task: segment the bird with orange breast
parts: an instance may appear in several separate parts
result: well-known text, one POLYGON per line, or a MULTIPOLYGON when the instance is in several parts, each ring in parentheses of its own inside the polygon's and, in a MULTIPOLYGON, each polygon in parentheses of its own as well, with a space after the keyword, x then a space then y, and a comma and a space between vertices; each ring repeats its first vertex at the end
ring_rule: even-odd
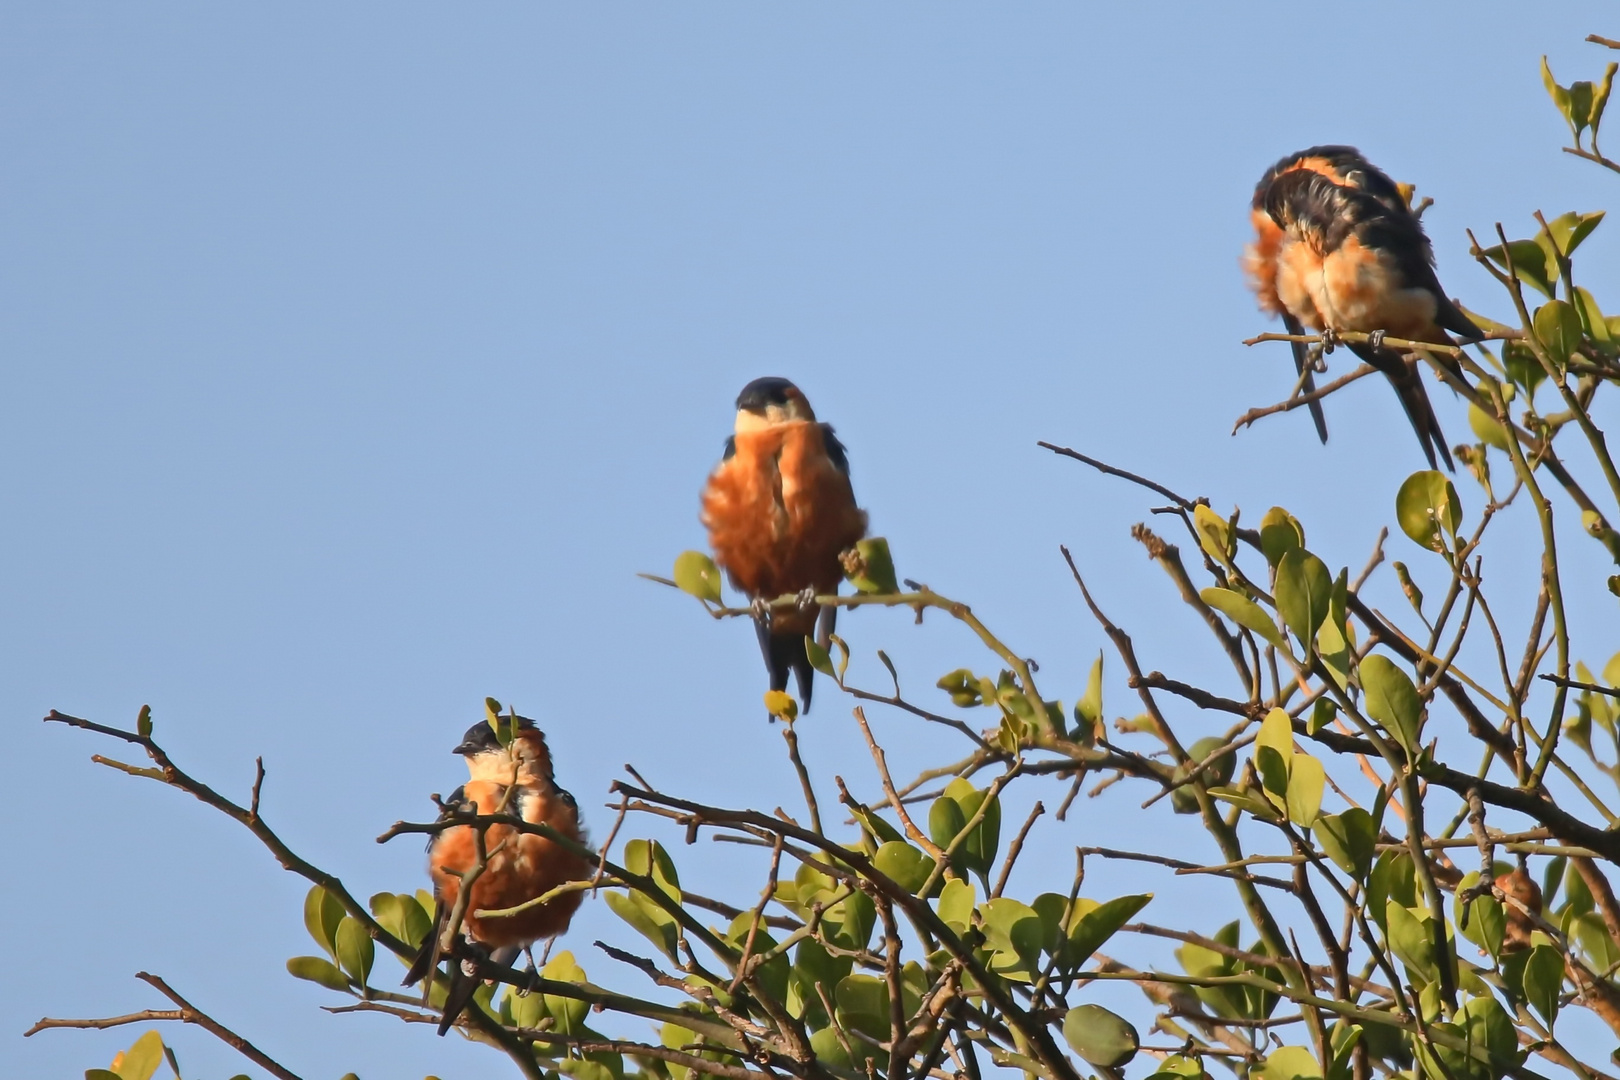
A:
MULTIPOLYGON (((1431 465, 1436 466, 1436 453, 1452 468, 1450 454, 1421 379, 1398 352, 1381 346, 1384 335, 1442 345, 1455 344, 1448 331, 1466 340, 1478 340, 1481 330, 1446 296, 1435 275, 1432 247, 1399 186, 1352 147, 1321 145, 1283 159, 1268 169, 1255 189, 1250 211, 1257 238, 1246 249, 1244 264, 1262 310, 1282 317, 1291 335, 1310 329, 1331 338, 1335 332, 1356 331, 1372 334, 1374 342, 1348 344, 1351 351, 1386 375, 1397 394, 1431 465)), ((1309 393, 1314 386, 1305 346, 1291 343, 1302 390, 1309 393)), ((1319 436, 1326 442, 1326 429, 1319 402, 1310 403, 1319 436)))
POLYGON ((701 520, 708 531, 711 550, 735 587, 751 599, 756 630, 772 690, 785 690, 790 670, 795 677, 803 710, 809 711, 814 673, 804 646, 808 635, 825 645, 835 626, 836 608, 815 605, 814 596, 835 593, 844 574, 839 556, 865 535, 868 515, 855 504, 845 451, 830 425, 819 422, 801 390, 785 378, 766 377, 751 381, 737 397, 734 431, 703 492, 701 520), (772 609, 768 602, 792 594, 799 600, 791 609, 772 609))
MULTIPOLYGON (((462 888, 463 876, 478 864, 478 843, 475 826, 463 823, 435 834, 429 845, 429 868, 437 899, 434 928, 403 982, 408 986, 427 976, 442 954, 452 957, 453 972, 438 1031, 443 1036, 468 1004, 478 986, 477 961, 485 957, 496 964, 510 966, 527 946, 565 932, 584 892, 568 891, 509 915, 478 915, 528 904, 567 883, 588 880, 593 869, 584 855, 549 838, 497 823, 484 830, 485 867, 473 883, 464 910, 461 941, 442 941, 462 888)), ((551 757, 543 734, 528 718, 514 717, 514 738, 504 747, 488 721, 471 726, 454 752, 466 759, 470 780, 444 801, 447 817, 471 812, 482 815, 511 814, 530 824, 544 824, 573 842, 585 843, 578 807, 572 795, 555 784, 551 757)))

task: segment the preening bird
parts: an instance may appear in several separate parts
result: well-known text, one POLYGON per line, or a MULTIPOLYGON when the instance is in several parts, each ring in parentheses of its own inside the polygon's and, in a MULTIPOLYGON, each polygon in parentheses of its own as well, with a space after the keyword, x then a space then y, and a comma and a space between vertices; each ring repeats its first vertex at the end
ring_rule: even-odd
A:
POLYGON ((835 593, 843 576, 840 554, 865 535, 868 515, 855 504, 845 451, 830 425, 819 422, 801 390, 784 378, 766 377, 751 381, 737 397, 734 433, 726 442, 723 459, 710 475, 702 497, 702 517, 717 564, 725 570, 733 585, 753 601, 755 627, 773 690, 784 690, 792 670, 804 711, 810 708, 814 673, 805 649, 805 638, 813 634, 823 646, 834 629, 837 609, 814 604, 815 595, 835 593), (786 610, 769 610, 768 602, 791 593, 800 597, 797 606, 786 610))
MULTIPOLYGON (((1250 211, 1257 238, 1245 251, 1244 264, 1262 311, 1282 316, 1289 333, 1354 331, 1446 345, 1456 344, 1448 332, 1476 341, 1482 332, 1445 294, 1435 274, 1433 252, 1422 227, 1396 183, 1351 147, 1322 145, 1284 158, 1268 169, 1255 189, 1250 211)), ((1433 468, 1437 453, 1452 468, 1449 451, 1420 377, 1397 352, 1375 343, 1346 343, 1355 354, 1381 371, 1393 386, 1433 468)), ((1292 343, 1303 391, 1314 389, 1304 345, 1292 343)), ((1320 438, 1326 441, 1326 427, 1318 401, 1310 406, 1320 438)))
MULTIPOLYGON (((475 957, 486 956, 495 963, 510 966, 527 946, 563 933, 581 902, 582 891, 567 891, 542 904, 508 916, 478 916, 477 911, 507 909, 535 899, 568 882, 587 880, 593 869, 584 857, 549 838, 496 823, 484 831, 485 869, 472 885, 462 924, 463 941, 449 943, 454 969, 438 1032, 443 1036, 478 989, 475 957)), ((555 784, 551 756, 543 735, 529 719, 519 717, 511 747, 502 747, 489 723, 483 721, 469 728, 453 752, 466 759, 470 779, 444 802, 448 813, 511 814, 531 824, 544 824, 577 843, 585 840, 574 796, 555 784)), ((435 834, 429 845, 429 869, 437 898, 434 927, 403 982, 408 986, 428 975, 442 953, 442 937, 461 890, 462 876, 477 864, 476 829, 471 825, 458 825, 435 834)))

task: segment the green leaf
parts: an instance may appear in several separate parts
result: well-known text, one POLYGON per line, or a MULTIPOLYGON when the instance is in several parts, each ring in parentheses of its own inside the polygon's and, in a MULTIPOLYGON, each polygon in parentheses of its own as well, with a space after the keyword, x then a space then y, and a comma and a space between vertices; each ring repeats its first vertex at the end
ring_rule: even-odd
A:
POLYGON ((1544 1020, 1551 1031, 1558 1013, 1565 968, 1563 958, 1556 947, 1539 943, 1531 951, 1523 971, 1522 982, 1527 1002, 1544 1020))
POLYGON ((1603 314, 1595 299, 1588 290, 1577 286, 1572 293, 1572 301, 1579 315, 1584 333, 1602 349, 1613 352, 1617 343, 1609 328, 1607 317, 1603 314))
POLYGON ((860 593, 867 594, 893 594, 899 590, 892 558, 887 540, 880 537, 859 540, 854 547, 858 556, 856 572, 845 575, 860 593))
POLYGON ((678 588, 692 596, 711 603, 719 604, 722 598, 720 570, 708 555, 698 551, 689 550, 681 553, 675 561, 672 576, 678 588))
POLYGON ((319 885, 312 887, 306 895, 304 906, 304 920, 306 928, 312 938, 331 956, 335 958, 335 936, 339 925, 345 915, 342 903, 319 885))
POLYGON ((1208 1075, 1198 1059, 1172 1055, 1160 1062, 1157 1071, 1151 1076, 1166 1080, 1177 1077, 1197 1080, 1208 1075))
POLYGON ((852 1063, 840 1040, 836 1029, 829 1026, 816 1031, 810 1037, 810 1045, 818 1063, 834 1070, 847 1070, 852 1067, 852 1063))
POLYGON ((675 963, 680 962, 677 952, 678 937, 676 924, 673 918, 654 903, 635 893, 625 894, 614 891, 605 891, 602 897, 611 911, 650 941, 675 963))
POLYGON ((1368 715, 1382 724, 1406 750, 1410 757, 1415 758, 1420 744, 1422 720, 1422 705, 1414 685, 1406 673, 1382 654, 1374 653, 1365 657, 1359 665, 1360 677, 1365 696, 1364 708, 1368 715))
POLYGON ((84 1076, 85 1080, 122 1080, 118 1073, 105 1069, 93 1068, 85 1071, 84 1076))
MULTIPOLYGON (((1453 921, 1464 938, 1485 950, 1494 959, 1500 959, 1506 926, 1506 917, 1503 905, 1493 897, 1488 894, 1475 898, 1469 905, 1465 916, 1461 904, 1453 897, 1453 921)), ((1480 876, 1477 870, 1464 875, 1455 892, 1461 894, 1479 882, 1480 876)))
POLYGON ((1536 338, 1560 369, 1566 367, 1572 355, 1580 345, 1582 338, 1582 326, 1579 314, 1571 304, 1561 300, 1553 300, 1536 310, 1533 319, 1533 327, 1536 338))
POLYGON ((118 1055, 114 1063, 114 1071, 121 1080, 149 1080, 163 1061, 164 1047, 160 1034, 155 1030, 149 1030, 141 1035, 129 1048, 118 1055))
POLYGON ((1140 1045, 1138 1033, 1134 1027, 1121 1017, 1098 1005, 1088 1004, 1069 1009, 1064 1019, 1063 1034, 1070 1047, 1084 1060, 1095 1067, 1112 1069, 1121 1067, 1133 1059, 1140 1045))
POLYGON ((1340 814, 1319 816, 1314 823, 1313 832, 1320 846, 1333 862, 1359 882, 1365 880, 1371 868, 1377 837, 1377 827, 1370 813, 1358 807, 1353 807, 1340 814))
POLYGON ((1205 504, 1200 503, 1194 507, 1194 527, 1201 546, 1205 553, 1218 564, 1228 564, 1231 550, 1231 530, 1228 523, 1205 504))
POLYGON ((1069 932, 1066 960, 1070 969, 1082 966, 1114 934, 1153 899, 1153 894, 1137 894, 1119 897, 1091 907, 1081 915, 1078 900, 1076 910, 1077 916, 1069 932))
POLYGON ((539 992, 520 993, 517 988, 508 986, 505 993, 505 998, 509 1003, 513 1023, 518 1027, 535 1028, 548 1016, 545 1006, 545 996, 539 992))
POLYGON ((150 705, 143 705, 139 711, 136 725, 137 733, 144 737, 150 737, 153 731, 153 725, 150 705))
MULTIPOLYGON (((983 804, 988 792, 977 790, 966 779, 958 778, 951 782, 929 810, 929 836, 937 846, 948 849, 983 804)), ((982 818, 956 848, 952 863, 961 869, 982 875, 987 873, 994 860, 999 842, 1000 810, 999 799, 991 802, 982 818)))
POLYGON ((1286 640, 1271 618, 1256 603, 1237 592, 1223 588, 1211 587, 1202 590, 1199 595, 1205 604, 1225 615, 1235 623, 1249 630, 1279 649, 1287 650, 1286 640))
POLYGON ((1074 704, 1074 715, 1077 722, 1079 736, 1083 739, 1094 738, 1097 726, 1102 723, 1102 695, 1103 655, 1101 650, 1093 663, 1088 677, 1087 688, 1083 697, 1074 704))
POLYGON ((1281 809, 1286 805, 1289 767, 1294 753, 1293 729, 1288 714, 1280 708, 1272 708, 1261 723, 1254 745, 1253 759, 1265 790, 1275 806, 1281 809))
POLYGON ((812 667, 817 671, 829 677, 836 678, 830 655, 827 649, 820 645, 813 636, 805 636, 805 649, 807 657, 812 667))
POLYGON ((1422 614, 1423 594, 1411 577, 1408 569, 1405 564, 1396 560, 1393 565, 1398 581, 1409 602, 1417 613, 1422 614))
POLYGON ((1506 430, 1495 417, 1488 414, 1477 405, 1470 402, 1468 413, 1470 427, 1476 436, 1485 444, 1506 452, 1510 450, 1510 441, 1506 430))
POLYGON ((1593 132, 1594 147, 1604 111, 1611 92, 1615 74, 1620 65, 1611 61, 1606 67, 1603 78, 1594 91, 1589 116, 1589 124, 1593 132))
POLYGON ((1307 651, 1311 649, 1317 629, 1327 617, 1333 590, 1333 579, 1326 565, 1314 555, 1303 549, 1296 549, 1286 553, 1278 563, 1274 594, 1278 611, 1307 651))
POLYGON ((1544 55, 1541 64, 1543 83, 1556 107, 1565 118, 1570 127, 1578 145, 1580 131, 1586 125, 1583 117, 1579 127, 1572 111, 1569 91, 1556 83, 1544 55))
POLYGON ((1275 568, 1286 553, 1304 546, 1303 528, 1294 516, 1281 507, 1272 507, 1262 518, 1260 532, 1261 548, 1269 564, 1275 568))
MULTIPOLYGON (((579 1034, 584 1028, 584 1020, 590 1008, 589 1002, 575 998, 552 994, 545 994, 545 1006, 547 1013, 557 1021, 556 1029, 567 1034, 579 1034)), ((582 983, 586 982, 586 973, 577 963, 571 951, 565 950, 552 957, 541 972, 542 977, 559 982, 582 983)))
POLYGON ((655 840, 633 839, 626 844, 623 853, 624 865, 631 873, 651 878, 661 891, 678 902, 681 898, 678 874, 673 860, 661 843, 655 840))
POLYGON ((359 920, 346 916, 339 924, 335 937, 336 954, 340 967, 360 985, 365 985, 374 962, 374 943, 365 926, 359 920))
POLYGON ((889 1009, 889 997, 885 983, 880 977, 864 974, 852 974, 842 979, 836 984, 834 1000, 839 1021, 847 1030, 864 1034, 874 1039, 887 1041, 890 1034, 889 1009))
POLYGON ((1325 782, 1325 769, 1320 761, 1307 753, 1299 752, 1291 759, 1287 790, 1287 808, 1289 820, 1303 828, 1310 828, 1318 818, 1325 782))
POLYGON ((1550 298, 1554 295, 1553 279, 1555 274, 1550 271, 1548 255, 1544 249, 1533 240, 1509 241, 1505 254, 1501 244, 1484 250, 1482 254, 1506 270, 1511 259, 1513 276, 1550 298))
POLYGON ((1557 247, 1566 257, 1570 256, 1601 222, 1605 216, 1605 210, 1587 213, 1566 212, 1547 222, 1547 230, 1557 247))
POLYGON ((1425 982, 1434 982, 1438 973, 1431 927, 1432 917, 1416 908, 1410 908, 1392 899, 1387 903, 1385 914, 1389 943, 1396 955, 1412 973, 1425 982))
MULTIPOLYGON (((1237 760, 1235 751, 1227 751, 1201 774, 1207 785, 1229 784, 1235 772, 1237 760)), ((1189 761, 1195 765, 1201 763, 1226 744, 1222 738, 1214 736, 1206 736, 1195 741, 1188 749, 1189 761)))
POLYGON ((1515 1066, 1521 1061, 1515 1027, 1504 1007, 1492 996, 1481 996, 1470 999, 1459 1011, 1458 1019, 1468 1042, 1474 1047, 1482 1047, 1495 1058, 1515 1066))
POLYGON ((1251 1075, 1257 1080, 1320 1080, 1323 1070, 1310 1051, 1303 1047, 1280 1047, 1269 1055, 1263 1065, 1251 1075))
POLYGON ((940 894, 937 907, 937 913, 940 919, 960 935, 966 932, 972 925, 972 917, 976 903, 975 887, 970 883, 960 879, 954 879, 946 882, 940 894))
POLYGON ((986 943, 992 952, 990 969, 1004 977, 1026 982, 1033 981, 1037 970, 1045 930, 1038 913, 1026 904, 1007 897, 990 899, 980 910, 986 943))
POLYGON ((1412 474, 1401 486, 1397 495, 1396 509, 1399 525, 1408 537, 1421 546, 1440 552, 1446 551, 1445 535, 1455 536, 1461 521, 1461 505, 1454 486, 1443 474, 1431 469, 1412 474))
POLYGON ((287 972, 296 978, 317 983, 330 989, 347 992, 350 988, 348 981, 336 966, 324 958, 304 956, 291 958, 286 963, 287 972))
POLYGON ((925 884, 935 865, 923 853, 904 841, 890 841, 882 844, 877 850, 872 859, 874 867, 908 892, 915 893, 925 884))

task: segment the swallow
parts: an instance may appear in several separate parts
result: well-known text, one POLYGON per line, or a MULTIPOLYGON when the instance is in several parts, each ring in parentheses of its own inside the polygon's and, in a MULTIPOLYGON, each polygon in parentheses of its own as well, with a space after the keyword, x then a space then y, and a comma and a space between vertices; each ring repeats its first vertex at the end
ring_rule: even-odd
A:
MULTIPOLYGON (((477 961, 482 958, 509 967, 526 947, 565 932, 584 894, 573 890, 508 917, 478 916, 478 910, 511 908, 542 896, 566 882, 588 880, 593 869, 582 855, 550 839, 498 824, 485 829, 486 867, 473 884, 462 922, 463 942, 443 942, 442 938, 461 890, 463 875, 477 864, 476 830, 470 825, 456 825, 434 835, 429 845, 429 871, 437 895, 434 928, 405 977, 404 986, 426 978, 448 948, 454 967, 438 1031, 443 1036, 472 999, 478 986, 477 961)), ((551 756, 542 732, 528 718, 516 717, 517 729, 510 747, 502 747, 489 723, 483 721, 469 728, 453 752, 466 760, 470 779, 443 802, 446 818, 459 813, 512 814, 531 824, 544 824, 573 841, 585 843, 578 807, 572 795, 555 783, 551 756)))
POLYGON ((836 608, 815 605, 815 595, 835 593, 843 576, 840 554, 865 536, 868 515, 855 504, 845 449, 829 424, 819 422, 802 392, 786 378, 766 377, 750 382, 737 397, 734 431, 703 492, 701 517, 717 562, 738 590, 751 599, 756 632, 773 690, 784 690, 791 669, 806 713, 810 708, 814 674, 804 642, 811 633, 824 648, 835 626, 836 608), (794 608, 772 611, 768 602, 790 593, 800 599, 794 608))
MULTIPOLYGON (((1266 196, 1273 182, 1283 173, 1300 170, 1316 172, 1338 184, 1361 188, 1394 210, 1405 210, 1406 202, 1397 185, 1386 175, 1374 167, 1353 147, 1324 144, 1283 158, 1270 167, 1256 185, 1251 202, 1251 220, 1256 239, 1244 249, 1243 266, 1263 313, 1282 318, 1289 335, 1300 336, 1305 332, 1300 320, 1287 309, 1277 291, 1277 255, 1287 236, 1266 210, 1266 196)), ((1300 342, 1290 342, 1301 392, 1309 393, 1316 389, 1306 345, 1300 342)), ((1313 401, 1307 405, 1321 442, 1328 441, 1325 417, 1320 401, 1313 401)))
MULTIPOLYGON (((1250 204, 1256 238, 1245 253, 1245 266, 1262 310, 1282 316, 1290 333, 1360 331, 1381 339, 1386 334, 1434 344, 1455 345, 1448 331, 1465 340, 1479 340, 1482 331, 1444 294, 1435 273, 1432 246, 1400 187, 1353 148, 1325 145, 1282 159, 1263 175, 1250 204)), ((1384 373, 1396 391, 1431 466, 1436 468, 1436 451, 1451 470, 1450 454, 1421 380, 1396 351, 1371 343, 1349 345, 1355 354, 1384 373)), ((1291 343, 1303 390, 1313 389, 1306 349, 1301 343, 1291 343)), ((1327 432, 1318 402, 1310 409, 1323 442, 1327 432)))

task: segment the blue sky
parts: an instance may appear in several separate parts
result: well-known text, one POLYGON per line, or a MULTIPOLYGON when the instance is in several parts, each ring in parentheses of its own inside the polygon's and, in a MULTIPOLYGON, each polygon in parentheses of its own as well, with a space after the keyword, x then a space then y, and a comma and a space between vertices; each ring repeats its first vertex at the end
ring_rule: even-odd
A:
MULTIPOLYGON (((1072 702, 1104 640, 1078 601, 1056 545, 1069 544, 1105 609, 1135 635, 1148 666, 1220 684, 1223 661, 1127 532, 1157 500, 1036 448, 1037 438, 1071 445, 1248 515, 1287 505, 1331 565, 1361 566, 1419 449, 1388 390, 1367 379, 1328 403, 1333 442, 1319 448, 1302 411, 1230 437, 1233 418, 1292 385, 1286 349, 1239 344, 1266 328, 1237 272, 1251 185, 1271 160, 1314 142, 1349 142, 1436 201, 1426 217, 1444 283, 1468 304, 1504 316, 1505 301, 1466 254, 1465 228, 1531 233, 1531 213, 1613 206, 1614 177, 1557 152, 1566 134, 1539 85, 1542 52, 1564 82, 1601 71, 1601 5, 1294 6, 1290 5, 638 4, 8 5, 0 63, 0 782, 13 864, 1 894, 13 917, 11 990, 0 1002, 0 1057, 15 1075, 68 1075, 106 1060, 135 1033, 16 1035, 39 1015, 106 1015, 159 1004, 131 973, 150 969, 306 1076, 469 1076, 497 1066, 482 1050, 378 1017, 327 1017, 328 993, 284 975, 284 958, 310 950, 298 913, 304 887, 220 816, 177 794, 89 764, 101 741, 38 722, 50 708, 126 725, 150 702, 162 740, 193 773, 240 799, 265 756, 265 814, 295 848, 366 894, 422 883, 419 847, 372 838, 459 781, 449 749, 491 694, 542 720, 568 783, 603 836, 605 787, 628 760, 665 786, 731 804, 776 805, 794 789, 777 734, 759 717, 763 675, 749 629, 635 577, 702 543, 696 495, 728 432, 735 391, 761 373, 792 376, 849 446, 857 493, 906 574, 963 600, 1041 666, 1046 694, 1072 702)), ((919 694, 949 668, 990 663, 957 627, 864 611, 844 620, 865 685, 881 686, 880 646, 919 694)), ((1170 818, 1122 786, 1044 830, 1017 878, 1030 893, 1063 879, 1073 844, 1170 834, 1170 818)), ((800 733, 820 781, 873 782, 846 704, 827 689, 800 733)), ((1238 913, 1165 878, 1097 865, 1087 891, 1161 890, 1157 918, 1212 928, 1238 913)), ((704 892, 754 895, 760 867, 707 843, 676 855, 704 892)), ((898 770, 955 759, 961 748, 938 729, 874 714, 898 770)), ((1572 620, 1590 661, 1620 649, 1612 598, 1581 593, 1572 620)), ((595 903, 566 940, 595 979, 631 985, 589 942, 626 933, 595 903)), ((1582 278, 1601 300, 1618 294, 1613 223, 1586 243, 1582 278)), ((224 1047, 189 1029, 172 1033, 189 1072, 225 1076, 241 1067, 224 1047)), ((1523 621, 1535 584, 1504 564, 1501 619, 1523 621)), ((1567 531, 1566 573, 1597 582, 1601 552, 1567 531)), ((1516 507, 1502 557, 1527 551, 1533 523, 1516 507)), ((1462 408, 1434 393, 1452 443, 1468 435, 1462 408)), ((1110 662, 1109 713, 1137 711, 1110 662)), ((1398 535, 1390 553, 1436 574, 1398 535)))

